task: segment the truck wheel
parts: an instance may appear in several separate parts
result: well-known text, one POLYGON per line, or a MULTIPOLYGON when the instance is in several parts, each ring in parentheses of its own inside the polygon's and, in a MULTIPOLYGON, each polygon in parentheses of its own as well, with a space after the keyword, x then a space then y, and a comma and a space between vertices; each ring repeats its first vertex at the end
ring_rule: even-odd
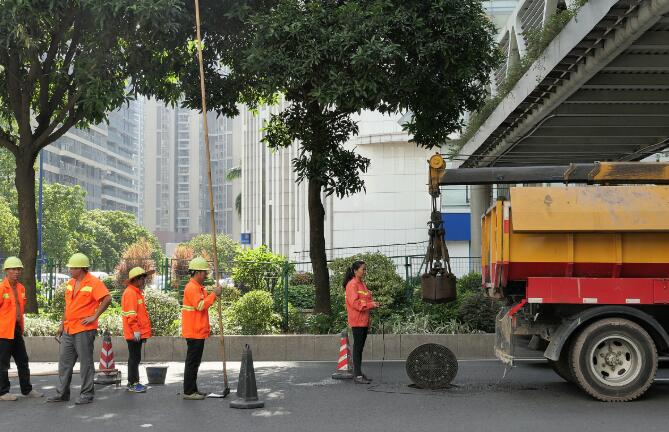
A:
POLYGON ((566 381, 570 383, 574 383, 575 381, 574 377, 571 372, 568 359, 572 344, 571 341, 564 345, 560 354, 559 360, 556 361, 552 360, 547 360, 553 369, 556 373, 558 375, 566 381))
POLYGON ((580 333, 573 343, 569 363, 573 377, 581 388, 596 399, 610 402, 631 401, 641 396, 651 385, 656 374, 658 361, 656 346, 647 332, 638 324, 622 318, 606 318, 591 324, 580 333))

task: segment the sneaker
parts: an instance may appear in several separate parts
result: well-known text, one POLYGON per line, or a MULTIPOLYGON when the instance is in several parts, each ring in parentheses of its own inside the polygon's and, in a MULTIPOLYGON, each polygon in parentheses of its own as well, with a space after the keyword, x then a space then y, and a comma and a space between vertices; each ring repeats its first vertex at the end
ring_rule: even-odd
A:
POLYGON ((204 400, 206 396, 199 393, 193 393, 191 394, 184 394, 183 397, 184 400, 204 400))
POLYGON ((372 382, 363 376, 361 375, 362 376, 357 376, 353 378, 354 383, 359 384, 369 384, 372 382))
POLYGON ((93 398, 86 398, 80 397, 75 401, 75 405, 82 405, 89 404, 93 402, 93 398))
POLYGON ((17 401, 18 399, 18 397, 16 395, 8 393, 6 393, 1 396, 0 395, 0 400, 5 401, 17 401))
POLYGON ((28 394, 24 395, 23 396, 27 398, 39 398, 43 397, 43 393, 39 392, 35 390, 31 390, 28 394))
POLYGON ((55 396, 47 397, 46 402, 54 403, 59 402, 66 402, 70 400, 69 396, 65 396, 57 395, 55 396))
POLYGON ((147 389, 148 388, 140 383, 136 383, 133 385, 128 387, 127 390, 128 391, 134 393, 145 393, 147 389))

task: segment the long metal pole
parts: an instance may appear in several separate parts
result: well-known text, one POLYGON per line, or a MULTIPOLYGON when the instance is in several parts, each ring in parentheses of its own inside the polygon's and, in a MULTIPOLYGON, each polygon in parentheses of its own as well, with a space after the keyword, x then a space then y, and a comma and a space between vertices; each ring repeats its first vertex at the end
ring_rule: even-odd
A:
MULTIPOLYGON (((194 0, 195 4, 197 46, 201 94, 204 135, 207 166, 208 189, 209 195, 210 217, 211 232, 213 248, 214 272, 215 285, 218 287, 220 278, 216 235, 217 233, 215 215, 215 210, 213 196, 213 187, 211 167, 211 157, 209 141, 205 85, 201 34, 199 0, 194 0)), ((221 354, 223 366, 224 381, 225 389, 229 388, 225 352, 225 342, 222 318, 221 302, 219 298, 217 304, 218 320, 220 331, 221 354)))
POLYGON ((37 276, 37 281, 42 281, 42 267, 43 255, 42 238, 43 216, 43 180, 44 176, 43 165, 43 155, 44 151, 42 150, 39 155, 39 180, 38 213, 38 230, 37 234, 38 250, 37 264, 36 269, 37 276))

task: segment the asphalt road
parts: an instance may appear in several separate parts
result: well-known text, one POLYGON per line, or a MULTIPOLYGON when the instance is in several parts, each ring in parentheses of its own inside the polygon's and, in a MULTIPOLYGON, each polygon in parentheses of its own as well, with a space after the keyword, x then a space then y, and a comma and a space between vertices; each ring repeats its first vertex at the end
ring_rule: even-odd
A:
MULTIPOLYGON (((330 380, 333 363, 256 363, 257 384, 266 408, 255 410, 236 410, 229 408, 229 399, 209 399, 202 401, 185 401, 180 398, 182 365, 171 363, 166 386, 155 386, 145 394, 130 394, 121 389, 98 386, 95 403, 89 405, 47 404, 42 400, 23 400, 0 403, 0 432, 63 431, 73 432, 124 431, 317 431, 549 431, 668 431, 669 369, 660 369, 657 381, 642 399, 631 403, 609 404, 595 401, 558 377, 545 363, 522 364, 504 374, 504 367, 496 361, 462 361, 454 387, 440 392, 411 389, 402 362, 366 363, 366 373, 375 380, 373 386, 365 386, 330 380)), ((220 391, 223 386, 219 363, 203 364, 199 379, 201 391, 220 391)), ((57 376, 37 376, 32 380, 37 388, 51 395, 57 376)), ((239 364, 231 364, 230 376, 234 391, 239 364)), ((18 391, 17 379, 12 377, 13 393, 18 391)), ((77 387, 80 381, 75 376, 72 386, 77 387)), ((79 391, 73 387, 73 396, 79 391)))

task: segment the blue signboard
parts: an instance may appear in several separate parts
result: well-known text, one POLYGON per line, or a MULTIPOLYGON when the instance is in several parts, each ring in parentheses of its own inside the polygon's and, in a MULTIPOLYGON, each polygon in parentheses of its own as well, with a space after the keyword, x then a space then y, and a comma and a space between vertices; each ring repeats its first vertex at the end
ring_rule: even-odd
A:
POLYGON ((471 241, 471 228, 470 213, 442 213, 442 217, 445 230, 445 241, 471 241))
POLYGON ((251 233, 241 233, 240 243, 243 245, 251 245, 251 233))

